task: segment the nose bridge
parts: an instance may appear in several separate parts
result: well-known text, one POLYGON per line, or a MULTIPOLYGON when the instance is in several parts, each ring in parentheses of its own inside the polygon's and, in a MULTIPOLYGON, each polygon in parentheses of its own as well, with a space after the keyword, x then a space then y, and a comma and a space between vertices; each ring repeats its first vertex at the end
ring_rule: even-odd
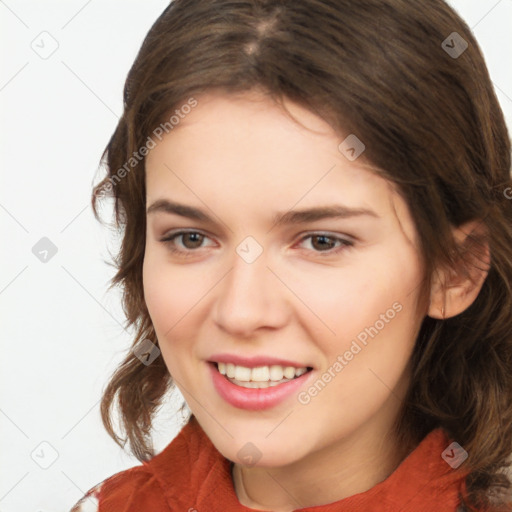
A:
POLYGON ((253 237, 248 237, 239 244, 231 260, 231 270, 225 278, 216 305, 216 321, 223 329, 238 333, 249 332, 261 326, 277 326, 282 319, 284 303, 278 303, 279 287, 274 275, 269 269, 268 253, 263 248, 253 237))

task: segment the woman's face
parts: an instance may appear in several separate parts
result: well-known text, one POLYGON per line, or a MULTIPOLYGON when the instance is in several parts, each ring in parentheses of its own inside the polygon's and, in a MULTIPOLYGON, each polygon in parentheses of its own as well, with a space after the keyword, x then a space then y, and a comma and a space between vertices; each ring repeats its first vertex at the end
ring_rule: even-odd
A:
POLYGON ((293 115, 313 132, 294 122, 269 100, 257 95, 224 96, 211 93, 197 98, 198 103, 151 151, 146 160, 147 202, 147 235, 143 273, 145 298, 167 368, 205 432, 223 455, 232 461, 263 466, 285 466, 358 438, 386 435, 396 415, 409 381, 409 362, 417 333, 426 312, 419 307, 422 272, 415 229, 406 205, 388 182, 365 169, 362 158, 341 143, 350 134, 338 135, 319 117, 291 102, 286 105, 293 115), (233 374, 238 384, 219 373, 217 362, 221 361, 220 370, 233 374), (271 386, 287 376, 299 378, 271 386))

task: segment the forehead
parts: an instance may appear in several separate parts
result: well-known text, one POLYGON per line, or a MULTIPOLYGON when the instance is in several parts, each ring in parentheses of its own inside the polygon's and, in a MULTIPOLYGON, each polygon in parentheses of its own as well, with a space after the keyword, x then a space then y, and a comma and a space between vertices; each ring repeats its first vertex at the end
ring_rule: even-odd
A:
POLYGON ((296 181, 309 180, 315 176, 320 176, 335 166, 354 181, 377 179, 371 172, 360 172, 368 165, 360 158, 360 162, 352 164, 340 154, 338 147, 344 136, 337 133, 321 118, 303 107, 288 100, 284 101, 284 109, 258 90, 234 95, 211 92, 197 97, 197 106, 188 113, 159 141, 146 158, 146 165, 149 179, 155 170, 162 167, 165 162, 187 168, 192 167, 196 171, 219 173, 229 169, 233 180, 240 176, 249 183, 254 178, 270 177, 276 186, 285 179, 290 178, 296 181))
POLYGON ((146 160, 148 203, 165 197, 198 205, 203 201, 225 212, 228 205, 239 214, 258 215, 265 211, 312 207, 328 203, 338 203, 355 208, 371 208, 381 216, 401 214, 405 223, 409 221, 404 203, 389 182, 376 174, 362 157, 350 162, 338 147, 348 134, 339 134, 323 119, 297 104, 285 100, 285 107, 296 120, 292 119, 281 107, 263 94, 252 92, 238 95, 210 93, 196 97, 197 104, 150 152, 146 160))

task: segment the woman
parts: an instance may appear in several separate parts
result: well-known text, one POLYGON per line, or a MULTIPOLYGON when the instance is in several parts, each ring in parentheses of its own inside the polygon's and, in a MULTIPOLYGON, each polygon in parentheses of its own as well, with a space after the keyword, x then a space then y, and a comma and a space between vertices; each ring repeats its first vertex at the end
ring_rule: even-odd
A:
POLYGON ((466 24, 441 0, 319 0, 291 1, 174 0, 153 25, 125 82, 125 111, 104 153, 109 174, 94 189, 93 208, 104 195, 114 197, 117 225, 124 232, 114 284, 122 285, 128 322, 138 330, 132 348, 106 388, 101 412, 108 432, 122 447, 127 441, 142 465, 115 475, 93 489, 73 510, 95 503, 100 511, 238 510, 307 511, 511 511, 510 481, 507 472, 512 444, 512 208, 506 192, 510 186, 510 140, 480 49, 466 24), (150 439, 152 418, 169 390, 176 385, 183 394, 192 415, 175 440, 155 457, 150 439), (111 417, 117 405, 126 437, 116 433, 111 417))

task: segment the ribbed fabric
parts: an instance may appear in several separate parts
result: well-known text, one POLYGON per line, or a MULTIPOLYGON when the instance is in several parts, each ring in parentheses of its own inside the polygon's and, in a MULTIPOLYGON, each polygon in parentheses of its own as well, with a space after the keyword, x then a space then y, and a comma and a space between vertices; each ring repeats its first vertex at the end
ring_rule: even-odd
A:
MULTIPOLYGON (((201 428, 194 416, 165 449, 148 462, 117 474, 103 482, 97 491, 100 512, 248 512, 253 510, 240 504, 236 495, 231 476, 231 462, 223 457, 214 446, 201 428)), ((456 512, 459 505, 460 493, 466 493, 464 464, 457 470, 452 469, 440 456, 451 442, 443 429, 436 429, 429 433, 410 455, 405 459, 388 478, 366 491, 330 504, 298 509, 302 512, 456 512)))

